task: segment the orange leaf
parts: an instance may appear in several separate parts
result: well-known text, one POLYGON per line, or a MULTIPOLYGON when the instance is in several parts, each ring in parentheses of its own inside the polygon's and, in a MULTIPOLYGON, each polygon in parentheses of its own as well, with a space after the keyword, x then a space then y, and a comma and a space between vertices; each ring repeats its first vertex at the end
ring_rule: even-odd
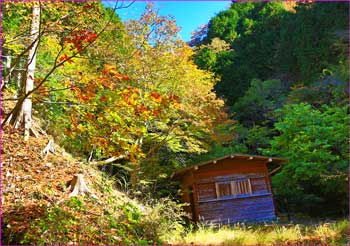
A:
POLYGON ((162 97, 159 93, 155 92, 152 92, 150 96, 156 101, 159 101, 157 102, 161 101, 162 97))

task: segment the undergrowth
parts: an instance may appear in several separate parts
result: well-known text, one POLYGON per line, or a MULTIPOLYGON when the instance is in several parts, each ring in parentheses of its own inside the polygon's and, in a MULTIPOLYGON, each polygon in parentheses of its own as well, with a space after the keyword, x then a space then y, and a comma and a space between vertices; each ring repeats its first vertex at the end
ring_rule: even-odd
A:
POLYGON ((321 223, 317 225, 308 226, 296 224, 297 225, 282 225, 274 224, 266 225, 262 224, 258 225, 253 225, 237 224, 233 226, 221 226, 219 227, 211 225, 199 225, 198 228, 189 232, 183 237, 181 241, 177 241, 177 243, 189 245, 191 244, 200 245, 206 244, 213 245, 306 245, 346 245, 348 241, 348 221, 346 219, 335 222, 329 223, 321 223))
POLYGON ((158 200, 150 200, 145 204, 129 197, 124 193, 115 189, 113 180, 92 165, 88 165, 71 157, 64 157, 66 153, 61 152, 54 155, 50 154, 47 159, 40 156, 40 151, 44 148, 48 141, 45 137, 31 138, 31 145, 24 143, 19 130, 8 128, 3 133, 3 168, 2 225, 2 244, 70 244, 123 244, 142 245, 159 244, 173 238, 183 230, 181 207, 169 199, 158 200), (67 184, 77 172, 83 174, 86 182, 98 199, 88 196, 69 197, 69 192, 67 184))

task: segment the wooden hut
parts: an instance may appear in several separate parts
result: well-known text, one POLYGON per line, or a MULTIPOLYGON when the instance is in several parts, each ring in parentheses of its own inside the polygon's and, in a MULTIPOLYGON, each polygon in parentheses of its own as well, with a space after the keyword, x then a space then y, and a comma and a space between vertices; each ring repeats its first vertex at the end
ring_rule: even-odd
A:
POLYGON ((286 161, 286 159, 271 157, 244 155, 230 155, 218 159, 179 170, 172 174, 172 178, 180 181, 182 193, 182 200, 190 205, 185 209, 192 214, 192 219, 197 222, 202 221, 213 223, 223 223, 221 224, 234 223, 240 221, 261 221, 275 219, 275 209, 273 196, 271 188, 270 174, 279 169, 280 165, 286 161), (272 172, 268 172, 268 164, 277 167, 272 172))

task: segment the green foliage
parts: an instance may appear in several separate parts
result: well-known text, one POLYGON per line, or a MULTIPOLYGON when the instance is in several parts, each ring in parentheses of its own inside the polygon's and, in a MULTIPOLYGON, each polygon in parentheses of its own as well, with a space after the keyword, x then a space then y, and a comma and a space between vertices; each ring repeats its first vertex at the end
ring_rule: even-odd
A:
MULTIPOLYGON (((209 25, 208 38, 210 40, 217 37, 228 42, 233 50, 233 52, 222 52, 226 55, 218 55, 217 64, 211 66, 221 79, 216 86, 217 92, 228 100, 228 104, 231 105, 235 102, 249 86, 249 82, 255 78, 267 79, 273 72, 273 67, 277 65, 274 56, 278 47, 280 22, 284 12, 281 3, 272 2, 270 3, 233 3, 230 9, 222 12, 212 19, 209 25)), ((201 65, 204 69, 206 66, 201 65)), ((204 59, 201 63, 205 63, 204 59)))
POLYGON ((216 86, 216 91, 227 99, 228 106, 234 104, 248 88, 252 79, 263 79, 278 78, 286 84, 297 83, 301 81, 308 85, 321 77, 323 71, 337 64, 339 60, 346 56, 345 33, 348 23, 348 3, 298 3, 293 11, 287 11, 283 4, 278 2, 260 3, 232 3, 230 9, 221 12, 216 16, 212 18, 209 24, 207 37, 203 39, 202 44, 209 44, 214 38, 218 38, 229 43, 233 52, 222 51, 215 56, 206 49, 198 49, 195 61, 201 68, 208 69, 215 72, 220 81, 216 86))
POLYGON ((335 74, 331 76, 327 76, 323 79, 317 82, 311 83, 308 87, 302 84, 292 87, 292 90, 288 96, 287 102, 290 104, 293 103, 298 103, 302 102, 310 104, 316 107, 320 107, 324 104, 328 104, 335 103, 338 105, 343 105, 347 103, 347 86, 346 79, 342 80, 335 74))
POLYGON ((29 20, 29 16, 31 12, 31 3, 19 3, 15 4, 11 3, 5 3, 2 10, 3 14, 2 19, 3 17, 2 27, 3 37, 3 50, 9 55, 16 55, 20 53, 26 46, 28 41, 24 38, 25 34, 29 33, 29 28, 30 24, 29 20), (22 31, 19 36, 19 30, 22 31))
MULTIPOLYGON (((104 205, 103 214, 97 215, 91 217, 94 213, 90 204, 85 200, 74 197, 58 205, 58 204, 49 207, 45 207, 45 214, 41 217, 35 219, 21 241, 21 243, 33 244, 60 243, 101 243, 149 245, 155 243, 159 243, 171 240, 180 240, 180 234, 184 231, 183 220, 184 213, 181 206, 169 199, 164 199, 157 201, 149 200, 147 205, 142 206, 136 203, 128 202, 121 203, 114 200, 107 204, 103 202, 104 205)), ((101 206, 101 204, 96 203, 95 206, 101 206)))
POLYGON ((195 61, 198 66, 203 69, 212 70, 212 69, 215 65, 217 60, 215 52, 210 49, 206 47, 196 54, 195 61))
POLYGON ((193 160, 208 160, 238 148, 244 153, 284 156, 290 160, 272 180, 279 206, 284 210, 304 211, 313 215, 334 215, 345 214, 347 204, 345 199, 346 189, 344 176, 346 172, 346 107, 347 102, 346 83, 349 78, 347 55, 346 55, 348 20, 348 3, 298 3, 289 7, 284 3, 270 2, 268 3, 232 3, 230 9, 221 12, 210 20, 206 36, 196 46, 195 62, 200 67, 214 72, 219 81, 214 88, 218 94, 225 97, 227 105, 231 106, 232 118, 238 122, 230 128, 234 139, 226 143, 216 142, 211 144, 213 150, 202 157, 197 157, 193 160), (211 46, 214 39, 224 40, 230 45, 229 49, 216 52, 211 46))
POLYGON ((190 155, 183 158, 187 160, 184 162, 188 165, 192 165, 208 161, 214 159, 218 158, 235 153, 248 153, 248 149, 245 143, 248 133, 248 129, 239 124, 232 120, 228 120, 216 125, 214 134, 208 138, 209 151, 206 153, 198 155, 190 155))
POLYGON ((303 81, 306 83, 310 83, 319 78, 322 71, 337 63, 340 56, 344 55, 345 47, 341 48, 337 45, 339 38, 337 33, 347 29, 349 20, 348 13, 349 3, 336 3, 298 3, 296 9, 296 13, 289 13, 283 21, 283 29, 281 29, 281 41, 278 55, 278 59, 281 64, 281 72, 289 74, 295 81, 303 81))
POLYGON ((347 191, 346 179, 347 175, 347 145, 348 139, 347 134, 348 130, 347 121, 348 123, 347 106, 340 107, 323 105, 320 109, 314 109, 311 105, 303 104, 296 104, 294 105, 288 105, 278 111, 281 115, 280 119, 275 125, 276 130, 280 132, 280 135, 273 138, 271 142, 271 149, 266 149, 265 154, 283 156, 288 158, 289 162, 284 165, 280 173, 276 174, 273 178, 273 184, 276 195, 280 201, 287 198, 292 210, 299 210, 301 206, 304 211, 314 215, 323 214, 335 215, 346 211, 347 203, 346 195, 347 191))
MULTIPOLYGON (((31 230, 25 234, 24 238, 20 243, 36 243, 41 244, 49 242, 68 243, 71 239, 67 235, 71 232, 72 228, 79 223, 79 219, 75 216, 73 212, 65 210, 61 206, 57 205, 46 208, 46 213, 44 218, 39 218, 34 221, 31 226, 31 230)), ((82 201, 76 198, 73 198, 65 203, 66 206, 70 207, 73 211, 77 211, 81 212, 85 210, 84 205, 82 201)))
POLYGON ((183 219, 187 214, 183 211, 182 206, 171 200, 167 198, 155 202, 151 200, 148 201, 149 207, 153 208, 142 218, 141 223, 144 232, 143 234, 146 239, 151 240, 155 242, 159 242, 180 241, 181 237, 185 230, 184 223, 183 219))
POLYGON ((282 106, 284 102, 284 98, 285 90, 282 84, 279 80, 268 80, 264 81, 256 80, 252 80, 251 85, 242 97, 233 105, 232 109, 235 113, 234 117, 241 123, 246 126, 251 127, 257 124, 263 124, 267 125, 272 123, 275 121, 274 116, 270 113, 274 110, 282 106))
POLYGON ((210 44, 205 45, 201 45, 201 46, 196 48, 196 51, 194 55, 194 61, 199 67, 199 68, 208 70, 216 72, 221 67, 225 66, 224 62, 226 62, 225 58, 226 56, 230 57, 230 52, 232 52, 232 50, 230 50, 230 45, 223 40, 222 40, 218 38, 213 38, 210 44))
POLYGON ((208 38, 209 40, 217 37, 230 43, 231 43, 240 35, 247 31, 245 28, 249 29, 252 24, 250 19, 244 17, 248 15, 250 11, 254 8, 254 4, 250 3, 242 3, 238 4, 232 4, 229 10, 220 12, 219 14, 212 19, 209 23, 208 38))
POLYGON ((247 145, 249 149, 249 153, 258 154, 260 154, 261 149, 269 147, 269 139, 271 135, 271 129, 270 129, 266 127, 262 127, 257 125, 253 127, 248 130, 248 134, 245 142, 247 145))

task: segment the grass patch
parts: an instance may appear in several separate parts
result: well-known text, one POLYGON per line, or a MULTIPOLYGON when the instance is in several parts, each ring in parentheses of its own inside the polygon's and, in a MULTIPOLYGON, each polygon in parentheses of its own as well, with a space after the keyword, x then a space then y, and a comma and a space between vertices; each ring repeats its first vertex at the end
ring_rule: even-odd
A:
POLYGON ((328 223, 320 223, 316 225, 307 226, 298 224, 284 225, 273 224, 271 225, 253 225, 237 224, 233 226, 222 226, 218 228, 213 226, 201 225, 196 229, 191 230, 183 237, 181 241, 168 243, 204 245, 288 245, 305 244, 340 245, 345 245, 348 240, 348 221, 344 219, 336 222, 328 223))

